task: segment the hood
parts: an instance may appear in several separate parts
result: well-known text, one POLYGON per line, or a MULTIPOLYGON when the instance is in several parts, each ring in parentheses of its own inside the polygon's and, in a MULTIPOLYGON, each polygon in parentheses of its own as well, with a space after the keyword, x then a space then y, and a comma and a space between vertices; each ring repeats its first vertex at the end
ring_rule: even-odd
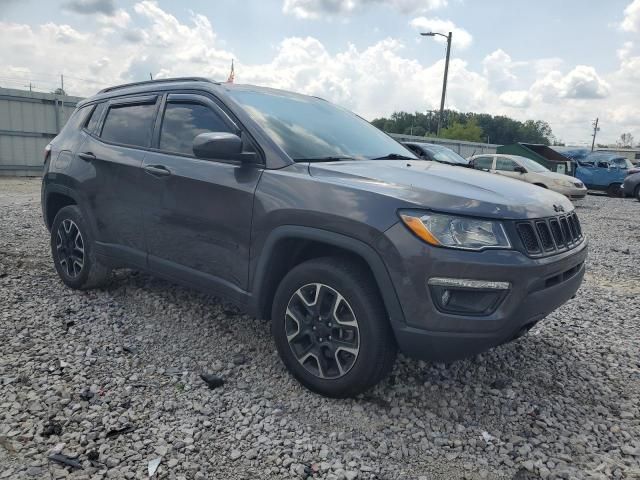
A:
POLYGON ((446 165, 435 162, 415 160, 373 160, 369 161, 346 161, 309 164, 309 171, 312 176, 328 181, 381 194, 398 199, 398 208, 421 208, 444 212, 494 218, 510 218, 514 219, 535 218, 557 215, 558 210, 573 211, 573 205, 566 197, 551 191, 524 182, 477 170, 446 165))

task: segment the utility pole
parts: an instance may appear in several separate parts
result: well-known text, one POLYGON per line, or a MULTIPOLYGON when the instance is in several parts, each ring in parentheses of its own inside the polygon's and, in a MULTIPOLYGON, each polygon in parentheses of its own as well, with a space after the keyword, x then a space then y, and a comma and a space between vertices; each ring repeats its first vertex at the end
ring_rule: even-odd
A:
POLYGON ((445 66, 443 84, 441 103, 439 117, 438 122, 437 135, 439 138, 443 119, 446 94, 450 54, 452 38, 452 32, 448 32, 447 45, 445 66))
POLYGON ((594 150, 597 132, 599 131, 598 123, 600 119, 596 118, 592 125, 593 125, 594 130, 592 136, 593 137, 592 142, 591 151, 593 152, 594 150))
POLYGON ((61 95, 62 97, 61 102, 61 106, 62 120, 64 123, 64 98, 65 94, 64 87, 64 81, 63 74, 60 75, 61 83, 61 95))
POLYGON ((154 80, 153 79, 152 73, 149 73, 150 80, 154 80))
POLYGON ((446 91, 451 48, 452 40, 452 32, 448 32, 448 36, 442 33, 434 32, 426 32, 424 33, 420 33, 420 35, 425 36, 436 36, 436 35, 444 37, 447 41, 447 45, 445 65, 442 93, 440 109, 438 120, 437 129, 437 136, 439 137, 443 121, 444 109, 446 95, 446 91))

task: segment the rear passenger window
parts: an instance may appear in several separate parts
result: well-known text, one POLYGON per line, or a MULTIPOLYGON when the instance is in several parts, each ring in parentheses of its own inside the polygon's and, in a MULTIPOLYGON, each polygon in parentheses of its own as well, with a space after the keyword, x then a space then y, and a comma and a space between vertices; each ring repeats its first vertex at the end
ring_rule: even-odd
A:
POLYGON ((210 132, 222 132, 235 133, 222 119, 218 114, 208 107, 197 103, 172 102, 167 104, 162 123, 159 148, 164 151, 193 155, 192 147, 194 138, 201 133, 210 132))
POLYGON ((99 121, 105 108, 106 104, 104 102, 96 105, 88 120, 85 124, 87 130, 91 133, 96 132, 99 121))
POLYGON ((146 104, 132 104, 111 106, 106 116, 100 137, 107 141, 127 145, 145 147, 149 147, 152 132, 156 108, 154 103, 146 104))

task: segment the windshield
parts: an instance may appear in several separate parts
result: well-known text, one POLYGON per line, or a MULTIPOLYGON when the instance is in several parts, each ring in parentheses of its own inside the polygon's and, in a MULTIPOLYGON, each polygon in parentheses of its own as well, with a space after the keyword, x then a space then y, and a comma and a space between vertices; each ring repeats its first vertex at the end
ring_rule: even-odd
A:
POLYGON ((463 165, 467 165, 468 161, 453 151, 445 147, 424 146, 424 148, 430 152, 436 161, 458 164, 463 165))
POLYGON ((228 92, 292 159, 301 161, 331 157, 336 160, 340 157, 351 157, 359 159, 371 159, 396 154, 406 158, 416 158, 414 154, 372 125, 351 112, 336 106, 326 101, 312 97, 292 95, 286 93, 233 90, 228 92))
POLYGON ((527 170, 536 173, 549 172, 550 170, 538 163, 528 158, 519 156, 517 159, 527 170))
POLYGON ((591 154, 585 159, 584 163, 592 164, 598 162, 604 162, 618 168, 625 169, 633 168, 633 165, 630 160, 624 157, 618 156, 614 154, 603 152, 604 153, 596 152, 591 154))

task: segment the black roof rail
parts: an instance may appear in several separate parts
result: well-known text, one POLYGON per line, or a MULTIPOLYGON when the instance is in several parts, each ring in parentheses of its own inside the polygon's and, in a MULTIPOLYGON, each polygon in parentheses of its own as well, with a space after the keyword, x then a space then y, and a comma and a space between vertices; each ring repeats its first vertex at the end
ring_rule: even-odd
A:
POLYGON ((176 82, 199 81, 211 83, 218 83, 210 79, 203 77, 177 77, 173 78, 163 78, 159 79, 142 81, 118 85, 100 90, 98 94, 135 86, 146 85, 158 83, 176 82))

